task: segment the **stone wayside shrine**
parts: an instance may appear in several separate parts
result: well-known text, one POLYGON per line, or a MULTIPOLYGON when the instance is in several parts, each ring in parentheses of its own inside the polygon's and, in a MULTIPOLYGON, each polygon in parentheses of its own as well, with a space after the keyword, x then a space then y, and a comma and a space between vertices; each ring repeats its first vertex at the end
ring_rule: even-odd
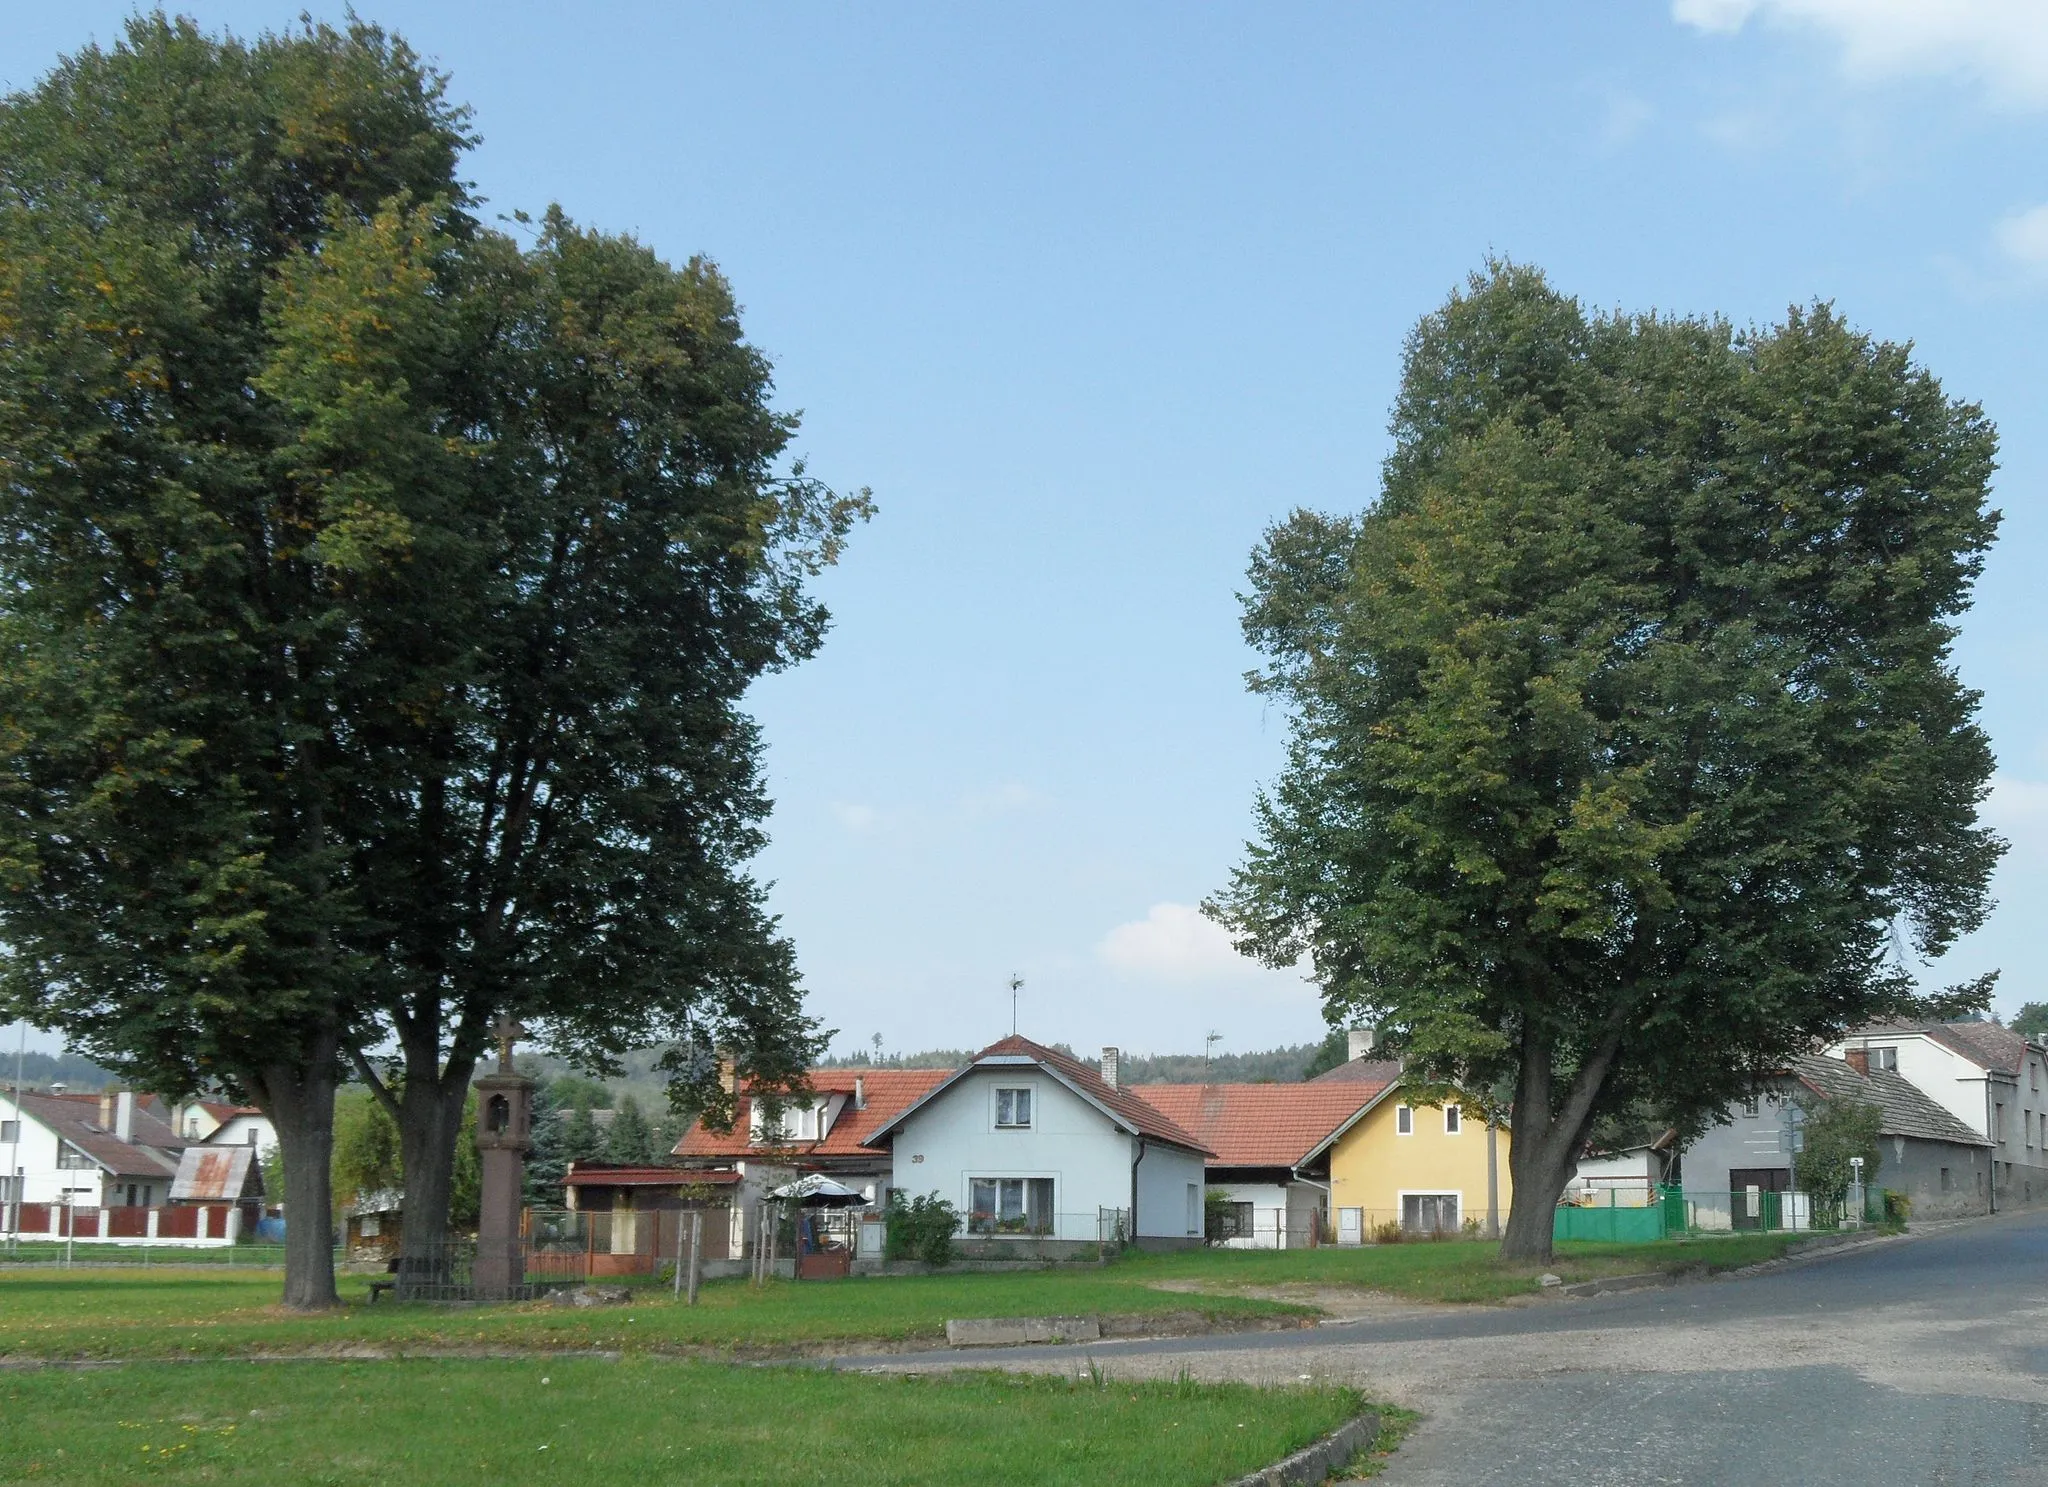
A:
POLYGON ((478 1100, 477 1142, 481 1160, 481 1194, 477 1245, 473 1273, 474 1295, 477 1300, 516 1300, 529 1294, 524 1277, 523 1240, 519 1231, 525 1160, 532 1147, 531 1128, 533 1080, 514 1072, 512 1046, 527 1030, 510 1017, 501 1017, 494 1028, 499 1050, 498 1068, 474 1079, 478 1100))

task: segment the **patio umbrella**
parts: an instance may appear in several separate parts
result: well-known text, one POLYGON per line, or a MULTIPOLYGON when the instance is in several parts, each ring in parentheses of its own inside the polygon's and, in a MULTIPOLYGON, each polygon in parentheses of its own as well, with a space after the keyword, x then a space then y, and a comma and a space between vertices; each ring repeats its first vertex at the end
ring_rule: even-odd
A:
POLYGON ((813 1173, 770 1191, 767 1196, 777 1201, 794 1202, 804 1206, 841 1207, 864 1206, 868 1200, 862 1192, 839 1183, 823 1175, 813 1173))

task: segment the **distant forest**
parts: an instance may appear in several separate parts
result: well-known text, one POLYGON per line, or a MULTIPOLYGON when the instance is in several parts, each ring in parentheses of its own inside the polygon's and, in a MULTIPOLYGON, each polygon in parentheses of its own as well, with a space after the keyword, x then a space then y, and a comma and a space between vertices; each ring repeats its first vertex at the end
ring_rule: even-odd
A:
MULTIPOLYGON (((96 1092, 117 1081, 114 1075, 81 1055, 69 1052, 54 1055, 46 1052, 30 1051, 19 1056, 21 1080, 25 1087, 47 1089, 51 1084, 62 1082, 73 1092, 96 1092)), ((17 1055, 14 1050, 0 1050, 0 1083, 12 1087, 16 1077, 17 1055)))

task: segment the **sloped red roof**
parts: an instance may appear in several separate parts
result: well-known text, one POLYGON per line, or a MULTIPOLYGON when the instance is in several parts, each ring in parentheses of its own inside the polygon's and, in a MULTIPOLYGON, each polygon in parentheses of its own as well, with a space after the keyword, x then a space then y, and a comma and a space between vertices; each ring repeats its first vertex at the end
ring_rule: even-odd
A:
POLYGON ((1371 1086, 1369 1093, 1374 1093, 1397 1081, 1402 1071, 1401 1063, 1396 1060, 1362 1058, 1349 1061, 1325 1072, 1308 1081, 1309 1085, 1362 1084, 1371 1086))
POLYGON ((1023 1055, 1060 1074, 1084 1094, 1115 1113, 1141 1134, 1210 1154, 1204 1142, 1129 1087, 1110 1086, 1097 1069, 1082 1060, 1014 1034, 976 1053, 974 1063, 991 1058, 1023 1055))
POLYGON ((1362 1109, 1378 1091, 1354 1081, 1325 1084, 1170 1084, 1133 1086, 1130 1091, 1194 1134, 1215 1153, 1208 1165, 1227 1167, 1280 1167, 1298 1164, 1362 1109))
POLYGON ((700 1120, 692 1123, 674 1149, 675 1156, 692 1159, 764 1157, 779 1152, 799 1157, 874 1156, 863 1142, 897 1114, 954 1073, 945 1069, 812 1070, 807 1077, 819 1093, 852 1093, 857 1075, 864 1093, 865 1108, 855 1109, 849 1100, 822 1141, 793 1143, 776 1149, 748 1143, 752 1097, 743 1094, 738 1101, 738 1114, 732 1131, 723 1134, 706 1128, 700 1120))

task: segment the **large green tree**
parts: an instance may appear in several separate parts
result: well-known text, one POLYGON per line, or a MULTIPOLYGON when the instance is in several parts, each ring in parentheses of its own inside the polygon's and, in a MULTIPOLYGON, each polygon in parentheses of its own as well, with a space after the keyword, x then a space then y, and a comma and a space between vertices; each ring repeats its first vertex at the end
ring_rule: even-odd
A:
POLYGON ((0 117, 0 446, 5 500, 0 852, 12 998, 140 1079, 245 1088, 277 1118, 290 1181, 291 1300, 329 1301, 327 1151, 336 1071, 351 1064, 399 1126, 408 1246, 431 1250, 447 1229, 469 1077, 499 1015, 523 1017, 550 1047, 599 1068, 628 1046, 668 1043, 671 1078, 718 1119, 717 1049, 764 1085, 797 1081, 813 1045, 792 958, 746 869, 766 813, 756 728, 738 706, 749 682, 814 650, 826 619, 805 588, 868 507, 781 467, 796 424, 773 409, 767 360, 743 340, 729 287, 709 262, 671 267, 635 241, 580 229, 555 211, 522 238, 481 228, 455 175, 467 124, 403 45, 362 24, 240 44, 157 18, 134 22, 123 45, 74 58, 0 117))
POLYGON ((350 1044, 368 1035, 376 969, 361 952, 361 909, 336 817, 372 785, 356 737, 366 696, 350 675, 362 615, 354 590, 392 557, 375 502, 328 495, 296 477, 286 453, 299 433, 265 383, 277 351, 270 315, 282 278, 397 202, 417 202, 446 235, 467 231, 453 166, 468 137, 462 114, 404 46, 370 26, 316 27, 246 45, 156 16, 131 22, 120 45, 85 50, 0 106, 0 921, 7 1000, 126 1075, 172 1093, 216 1084, 257 1101, 276 1122, 288 1185, 286 1301, 308 1307, 333 1303, 328 1177, 333 1095, 350 1044))
POLYGON ((1596 1119, 1649 1103, 1682 1125, 1699 1123, 1775 1064, 1870 1017, 1943 1013, 1985 1000, 1988 982, 1920 998, 1906 956, 1933 957, 1981 920, 2000 842, 1976 822, 1993 758, 1950 659, 1950 642, 1996 525, 1985 503, 1996 441, 1979 408, 1950 400, 1902 346, 1872 341, 1821 305, 1749 334, 1718 320, 1588 314, 1532 270, 1498 262, 1417 327, 1408 345, 1380 498, 1358 517, 1297 513, 1270 532, 1253 561, 1246 633, 1268 660, 1253 685, 1292 708, 1288 766, 1258 805, 1259 838, 1212 911, 1269 964, 1311 955, 1333 1022, 1371 1021, 1423 1076, 1511 1091, 1513 1207, 1503 1253, 1547 1257, 1553 1206, 1596 1119))
POLYGON ((811 654, 827 619, 805 588, 867 508, 865 493, 842 499, 797 471, 777 475, 795 423, 771 407, 768 363, 742 339, 730 288, 708 262, 671 267, 634 241, 583 231, 552 211, 527 248, 489 233, 456 239, 395 206, 287 280, 276 316, 281 351, 271 384, 302 430, 301 467, 339 503, 365 498, 397 518, 389 540, 407 556, 377 573, 383 601, 366 621, 359 678, 407 705, 379 715, 373 786, 344 820, 363 918, 359 941, 385 974, 377 1006, 397 1052, 388 1062, 357 1043, 356 1068, 399 1121, 407 1175, 404 1245, 428 1253, 447 1225, 447 1185, 465 1091, 500 1014, 523 1017, 554 1051, 602 1069, 626 1049, 660 1043, 675 1092, 716 1120, 729 1113, 716 1055, 722 1050, 757 1087, 795 1083, 816 1046, 792 958, 745 866, 764 840, 759 731, 739 705, 754 678, 811 654))

